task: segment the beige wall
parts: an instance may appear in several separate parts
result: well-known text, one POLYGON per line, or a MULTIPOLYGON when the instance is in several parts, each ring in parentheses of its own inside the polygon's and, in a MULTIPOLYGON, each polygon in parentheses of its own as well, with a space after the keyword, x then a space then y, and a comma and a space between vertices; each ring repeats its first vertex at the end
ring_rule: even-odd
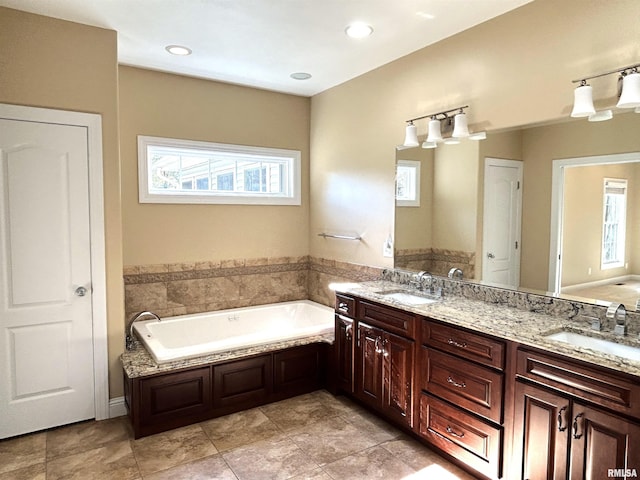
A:
POLYGON ((638 208, 634 200, 638 187, 636 183, 637 172, 640 171, 640 162, 612 165, 600 165, 566 168, 564 179, 563 242, 562 265, 562 287, 640 273, 630 268, 638 262, 633 257, 636 249, 632 247, 632 240, 636 227, 634 223, 638 208), (628 267, 601 269, 603 206, 603 183, 605 178, 627 179, 627 222, 625 258, 628 267))
POLYGON ((104 181, 108 330, 110 378, 110 397, 122 396, 122 377, 118 359, 123 347, 123 295, 119 156, 118 150, 117 101, 117 32, 63 21, 0 7, 0 102, 76 111, 96 113, 102 115, 103 139, 104 181))
POLYGON ((309 136, 310 100, 306 98, 158 72, 121 66, 119 77, 122 176, 124 265, 141 265, 269 257, 300 256, 308 254, 309 182, 309 136), (282 148, 300 150, 302 154, 302 206, 192 205, 139 204, 138 200, 137 153, 137 135, 145 135, 214 142, 282 148))
MULTIPOLYGON (((491 131, 566 117, 570 112, 573 95, 572 79, 637 62, 636 20, 640 15, 640 3, 634 0, 603 2, 595 0, 537 0, 518 9, 393 62, 312 98, 311 137, 311 229, 310 249, 311 255, 386 267, 390 262, 382 256, 381 244, 393 227, 393 200, 394 146, 402 142, 406 119, 467 104, 470 127, 491 131), (352 226, 365 233, 365 241, 357 245, 325 241, 315 236, 322 228, 352 226)), ((548 230, 548 199, 537 204, 536 195, 525 198, 530 209, 542 213, 522 230, 536 239, 537 229, 548 230)), ((546 289, 547 274, 538 254, 532 263, 525 265, 523 273, 533 284, 546 289)), ((616 82, 604 80, 594 87, 594 97, 612 99, 616 82)), ((426 134, 427 121, 417 121, 420 139, 426 134)), ((550 183, 550 175, 543 166, 540 181, 550 183)), ((540 192, 549 189, 545 183, 530 187, 540 192)))

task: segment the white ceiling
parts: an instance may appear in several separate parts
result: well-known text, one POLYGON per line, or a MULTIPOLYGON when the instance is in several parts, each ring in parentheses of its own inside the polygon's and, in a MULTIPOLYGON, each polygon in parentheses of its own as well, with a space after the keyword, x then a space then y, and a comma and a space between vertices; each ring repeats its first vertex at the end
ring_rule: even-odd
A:
POLYGON ((118 34, 118 55, 119 63, 305 96, 311 96, 431 44, 525 4, 533 0, 0 0, 0 5, 43 15, 116 30, 118 34), (353 21, 364 21, 374 28, 373 36, 357 40, 347 37, 344 32, 346 26, 353 21), (172 56, 164 48, 172 43, 192 48, 193 54, 187 57, 172 56), (295 72, 309 72, 313 78, 303 81, 291 79, 289 75, 295 72))

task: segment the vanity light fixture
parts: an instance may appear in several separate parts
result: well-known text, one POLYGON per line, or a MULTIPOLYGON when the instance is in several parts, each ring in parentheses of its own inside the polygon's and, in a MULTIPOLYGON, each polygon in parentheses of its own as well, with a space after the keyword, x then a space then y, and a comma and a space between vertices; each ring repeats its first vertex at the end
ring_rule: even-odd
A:
POLYGON ((401 147, 409 148, 419 145, 417 134, 417 128, 414 122, 422 119, 429 118, 427 139, 422 143, 422 148, 436 148, 439 143, 454 144, 460 143, 460 139, 465 138, 476 140, 482 140, 486 138, 486 132, 471 133, 468 128, 467 117, 463 110, 469 107, 467 105, 443 111, 422 116, 407 120, 405 139, 404 143, 401 147), (446 133, 451 132, 450 136, 443 138, 443 128, 446 133))
POLYGON ((640 74, 638 71, 640 64, 635 64, 629 66, 623 67, 610 71, 586 77, 572 81, 572 83, 579 83, 579 85, 574 91, 574 102, 571 117, 587 117, 589 121, 603 121, 612 118, 613 114, 612 110, 607 110, 596 112, 593 102, 592 91, 592 87, 586 82, 589 80, 613 74, 618 74, 618 81, 621 86, 619 95, 619 99, 616 105, 617 108, 636 108, 640 107, 640 74))

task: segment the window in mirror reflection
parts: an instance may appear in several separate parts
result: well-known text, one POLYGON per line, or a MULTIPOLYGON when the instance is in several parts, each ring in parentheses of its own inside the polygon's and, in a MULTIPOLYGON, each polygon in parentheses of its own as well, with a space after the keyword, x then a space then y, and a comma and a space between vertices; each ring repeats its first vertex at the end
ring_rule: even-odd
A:
POLYGON ((603 225, 602 251, 601 266, 602 269, 621 267, 624 266, 625 256, 626 209, 627 187, 627 180, 604 178, 603 225))
POLYGON ((400 207, 420 207, 420 162, 411 160, 398 160, 396 170, 396 205, 400 207))

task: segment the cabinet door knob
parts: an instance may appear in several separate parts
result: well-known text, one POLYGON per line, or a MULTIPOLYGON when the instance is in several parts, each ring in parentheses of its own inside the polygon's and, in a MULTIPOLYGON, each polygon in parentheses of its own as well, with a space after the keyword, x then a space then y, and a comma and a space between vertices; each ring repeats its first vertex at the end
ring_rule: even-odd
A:
POLYGON ((583 433, 578 433, 579 427, 578 423, 578 419, 582 418, 584 415, 584 413, 581 413, 575 416, 573 423, 573 438, 575 439, 579 439, 582 437, 583 433))
POLYGON ((345 331, 345 337, 347 340, 351 340, 352 338, 352 330, 353 326, 350 324, 346 326, 345 331))
POLYGON ((558 431, 561 432, 565 431, 567 428, 566 424, 563 428, 563 413, 567 410, 567 406, 564 406, 559 410, 557 418, 558 426, 558 431))

